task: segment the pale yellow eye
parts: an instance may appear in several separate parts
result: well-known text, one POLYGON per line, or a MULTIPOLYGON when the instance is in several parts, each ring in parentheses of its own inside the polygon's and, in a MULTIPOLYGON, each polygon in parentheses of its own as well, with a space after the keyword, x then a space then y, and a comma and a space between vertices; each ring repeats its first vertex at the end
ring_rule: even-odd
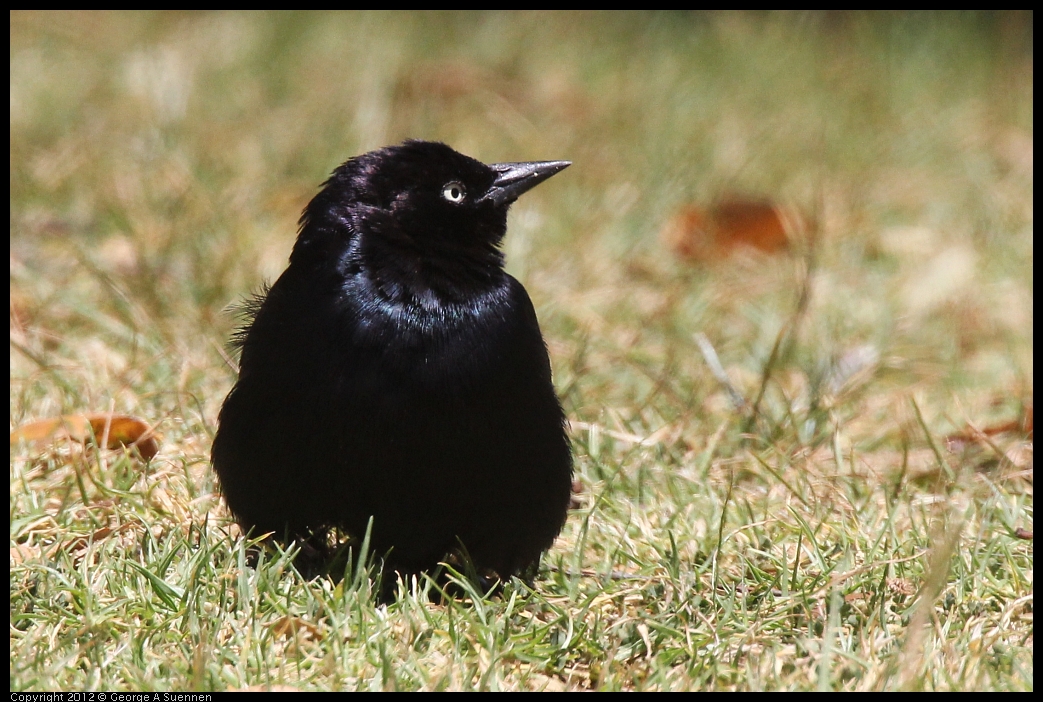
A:
POLYGON ((463 185, 463 184, 457 181, 453 181, 448 183, 443 187, 442 196, 448 201, 455 204, 461 203, 466 198, 466 190, 463 185))

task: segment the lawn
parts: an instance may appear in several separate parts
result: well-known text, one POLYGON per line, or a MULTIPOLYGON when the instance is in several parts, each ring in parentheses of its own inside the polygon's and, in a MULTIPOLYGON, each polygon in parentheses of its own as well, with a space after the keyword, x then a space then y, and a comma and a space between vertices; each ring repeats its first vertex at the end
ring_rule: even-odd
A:
POLYGON ((11 689, 60 691, 393 690, 1029 690, 1033 688, 1032 428, 1033 356, 1033 15, 1012 13, 394 13, 12 12, 10 57, 11 689), (429 581, 399 583, 399 597, 383 603, 357 553, 342 577, 303 577, 289 552, 253 549, 228 516, 208 461, 218 410, 235 377, 232 307, 284 269, 302 209, 332 169, 352 155, 408 138, 437 139, 486 162, 567 159, 575 164, 515 204, 504 246, 509 271, 525 284, 538 310, 577 461, 575 508, 533 582, 512 581, 487 596, 462 579, 455 597, 439 597, 429 581), (22 436, 30 422, 88 413, 128 414, 157 429, 160 451, 146 462, 138 451, 22 436), (724 222, 728 207, 784 214, 781 238, 750 247, 751 225, 724 222))

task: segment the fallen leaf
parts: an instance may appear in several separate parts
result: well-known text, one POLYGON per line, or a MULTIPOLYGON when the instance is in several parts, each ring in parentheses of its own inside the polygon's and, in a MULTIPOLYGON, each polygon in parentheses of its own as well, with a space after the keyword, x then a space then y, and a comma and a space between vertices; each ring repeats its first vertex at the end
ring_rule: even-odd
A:
POLYGON ((948 435, 945 439, 947 447, 954 452, 962 449, 965 445, 977 442, 987 443, 987 437, 1008 433, 1021 434, 1032 440, 1033 436, 1033 405, 1027 405, 1021 418, 989 426, 980 429, 969 424, 964 431, 948 435))
POLYGON ((38 558, 41 554, 39 547, 33 546, 26 544, 18 544, 10 548, 10 565, 18 565, 28 560, 38 558))
POLYGON ((319 628, 313 624, 297 617, 287 616, 282 616, 270 625, 271 632, 277 637, 283 637, 288 638, 295 637, 300 635, 306 638, 310 638, 317 641, 323 638, 322 634, 319 628))
POLYGON ((64 415, 28 423, 10 434, 10 445, 15 445, 21 441, 37 445, 56 443, 65 439, 83 443, 92 442, 96 439, 103 441, 106 449, 114 449, 123 446, 137 449, 144 460, 150 460, 158 453, 159 443, 153 428, 144 421, 130 415, 90 414, 64 415))
POLYGON ((708 207, 689 205, 684 207, 666 223, 661 231, 661 240, 682 258, 706 262, 728 256, 738 249, 745 247, 768 253, 778 253, 788 249, 791 236, 804 227, 802 218, 794 211, 767 200, 756 200, 729 196, 708 207))

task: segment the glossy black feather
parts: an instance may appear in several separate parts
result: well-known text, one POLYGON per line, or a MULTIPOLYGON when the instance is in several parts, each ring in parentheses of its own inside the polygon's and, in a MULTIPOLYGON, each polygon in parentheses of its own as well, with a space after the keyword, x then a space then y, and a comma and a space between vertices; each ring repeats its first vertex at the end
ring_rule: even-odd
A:
POLYGON ((429 569, 463 545, 475 565, 505 577, 532 565, 554 540, 566 519, 573 465, 561 408, 552 386, 550 363, 531 301, 520 283, 504 272, 499 244, 505 233, 509 203, 521 192, 568 164, 510 164, 488 166, 437 143, 413 141, 358 156, 339 167, 305 210, 288 268, 252 309, 253 319, 241 334, 240 374, 221 411, 212 457, 227 503, 244 529, 298 539, 334 526, 360 538, 373 517, 372 546, 394 568, 409 573, 429 569), (506 173, 517 165, 528 182, 514 183, 506 173))

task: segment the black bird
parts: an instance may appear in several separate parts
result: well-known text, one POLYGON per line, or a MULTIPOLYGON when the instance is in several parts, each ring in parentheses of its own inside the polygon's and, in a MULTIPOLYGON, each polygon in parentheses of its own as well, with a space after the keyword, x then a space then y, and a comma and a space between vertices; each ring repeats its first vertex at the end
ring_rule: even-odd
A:
POLYGON ((572 461, 563 412, 552 385, 549 358, 532 303, 523 286, 504 271, 500 243, 505 234, 508 208, 521 194, 570 165, 567 161, 484 164, 436 142, 410 141, 355 157, 338 167, 304 211, 287 270, 251 304, 251 321, 239 332, 240 374, 221 410, 211 457, 227 503, 243 529, 280 539, 308 539, 335 529, 361 539, 372 517, 371 547, 393 568, 404 573, 428 571, 449 555, 465 553, 479 572, 491 571, 503 578, 532 567, 562 529, 570 500, 572 461))

